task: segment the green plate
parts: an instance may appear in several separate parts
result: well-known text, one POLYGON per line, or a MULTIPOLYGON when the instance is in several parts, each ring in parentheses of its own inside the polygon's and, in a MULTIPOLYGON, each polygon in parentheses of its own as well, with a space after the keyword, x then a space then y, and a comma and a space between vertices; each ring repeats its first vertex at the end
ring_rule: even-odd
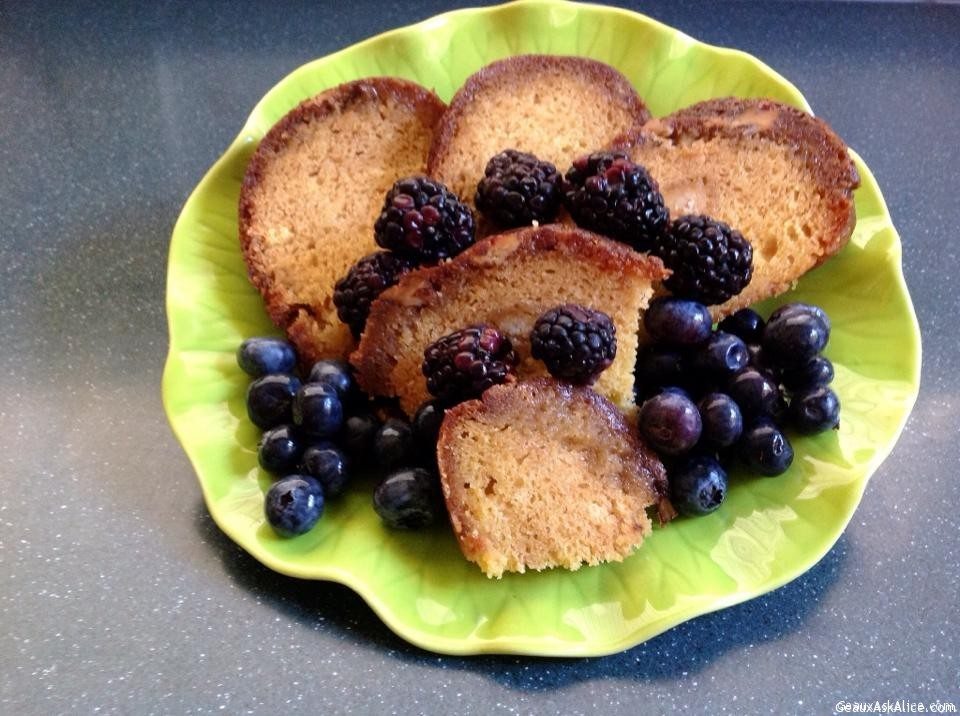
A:
POLYGON ((765 65, 743 52, 707 46, 641 15, 603 7, 537 0, 442 15, 371 39, 301 67, 285 78, 259 102, 239 135, 190 196, 173 231, 166 293, 171 345, 163 379, 163 398, 170 422, 194 466, 210 513, 225 533, 269 568, 297 577, 338 581, 356 590, 397 634, 424 648, 449 653, 505 652, 550 655, 598 655, 628 648, 690 618, 758 596, 793 579, 815 564, 836 541, 854 512, 871 474, 893 447, 918 393, 920 342, 918 325, 901 272, 901 246, 872 173, 855 155, 863 184, 856 194, 858 221, 851 244, 824 266, 806 276, 789 298, 822 304, 835 325, 827 354, 836 364, 835 387, 844 405, 840 430, 795 441, 796 459, 789 473, 774 480, 735 475, 726 504, 709 517, 679 520, 656 533, 624 563, 570 571, 555 570, 488 580, 460 555, 453 536, 442 528, 414 535, 386 531, 371 508, 370 484, 364 484, 331 505, 316 529, 293 540, 278 539, 264 522, 261 503, 270 479, 256 466, 257 432, 245 417, 244 394, 248 379, 235 365, 234 352, 243 338, 275 332, 247 278, 237 239, 237 198, 247 159, 266 130, 297 102, 335 84, 368 75, 399 75, 432 87, 446 100, 470 73, 496 58, 521 53, 580 54, 608 62, 624 72, 657 115, 715 95, 765 96, 810 109, 797 89, 765 65))

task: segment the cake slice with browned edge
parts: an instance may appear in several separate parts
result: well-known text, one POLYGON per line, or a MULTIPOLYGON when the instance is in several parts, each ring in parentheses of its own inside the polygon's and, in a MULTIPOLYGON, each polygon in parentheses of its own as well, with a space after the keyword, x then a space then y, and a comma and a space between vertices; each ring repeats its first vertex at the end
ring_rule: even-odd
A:
POLYGON ((574 303, 607 313, 616 328, 617 356, 596 382, 595 389, 628 413, 635 409, 633 389, 639 319, 658 283, 667 275, 659 259, 636 252, 622 244, 579 229, 550 225, 517 230, 484 239, 446 263, 409 272, 374 301, 358 348, 350 357, 360 386, 370 395, 399 398, 402 409, 411 415, 429 396, 421 369, 426 347, 441 337, 473 324, 490 324, 508 336, 519 357, 518 374, 521 378, 547 374, 544 365, 531 357, 529 333, 539 315, 559 304, 574 303))
POLYGON ((641 441, 615 406, 589 388, 570 386, 546 377, 531 381, 491 387, 479 400, 466 401, 446 412, 437 445, 442 487, 453 529, 465 558, 477 564, 488 577, 501 577, 503 573, 561 567, 569 569, 623 559, 633 552, 652 531, 647 508, 666 502, 666 477, 663 465, 641 441))
POLYGON ((507 148, 530 153, 553 164, 562 174, 577 156, 606 146, 619 134, 644 123, 651 115, 629 81, 610 65, 582 57, 542 55, 520 55, 491 63, 469 77, 454 96, 438 127, 428 160, 428 173, 444 183, 463 199, 472 203, 488 160, 507 148))
POLYGON ((376 250, 372 228, 388 190, 398 177, 423 172, 433 131, 446 105, 432 92, 412 82, 395 78, 375 77, 342 84, 301 103, 268 131, 251 159, 244 178, 239 203, 240 241, 251 281, 263 295, 270 318, 293 340, 304 363, 323 357, 345 357, 355 344, 348 327, 339 321, 332 299, 334 285, 359 258, 376 250))
POLYGON ((844 143, 825 122, 797 109, 771 100, 727 98, 702 102, 655 120, 615 140, 613 148, 628 151, 633 161, 646 167, 657 183, 673 218, 686 214, 706 214, 739 230, 753 246, 753 277, 743 292, 713 310, 718 316, 789 290, 802 275, 820 264, 847 244, 856 222, 853 193, 860 179, 844 143))

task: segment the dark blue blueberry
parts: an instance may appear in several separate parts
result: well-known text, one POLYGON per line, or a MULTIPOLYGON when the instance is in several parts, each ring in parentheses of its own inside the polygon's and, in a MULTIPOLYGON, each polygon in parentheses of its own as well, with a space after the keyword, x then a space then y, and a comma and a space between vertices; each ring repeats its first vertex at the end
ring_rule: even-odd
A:
POLYGON ((318 479, 322 485, 325 497, 332 498, 342 494, 349 480, 349 472, 346 458, 343 453, 332 444, 316 445, 309 447, 304 451, 301 463, 303 472, 318 479))
POLYGON ((746 345, 741 338, 729 333, 719 331, 712 334, 704 344, 697 348, 694 361, 696 368, 701 371, 717 378, 721 378, 735 374, 747 367, 750 359, 750 354, 746 345))
POLYGON ((370 462, 373 458, 374 438, 381 424, 378 418, 371 413, 361 413, 349 416, 345 419, 340 438, 340 442, 348 455, 355 461, 359 463, 370 462))
POLYGON ((291 425, 281 425, 264 432, 258 445, 258 462, 263 469, 275 475, 284 475, 295 471, 303 451, 303 444, 291 425))
POLYGON ((739 453, 741 458, 751 470, 765 476, 776 476, 781 474, 789 468, 793 460, 794 453, 790 443, 784 434, 771 421, 761 420, 745 430, 738 444, 739 453))
POLYGON ((757 343, 761 341, 765 323, 761 316, 755 311, 749 308, 743 308, 724 318, 718 325, 719 330, 738 336, 747 344, 757 343))
POLYGON ((636 393, 642 398, 649 397, 657 393, 664 386, 683 384, 689 375, 685 370, 685 353, 675 348, 654 344, 649 344, 641 349, 638 355, 636 370, 636 393))
POLYGON ((382 425, 374 436, 374 455, 378 464, 382 469, 387 471, 397 468, 411 465, 415 460, 415 449, 413 431, 409 423, 399 419, 390 418, 382 425))
POLYGON ((807 391, 794 394, 790 404, 789 413, 792 425, 802 434, 814 434, 838 427, 839 423, 840 404, 836 393, 827 386, 817 386, 807 391))
POLYGON ((445 412, 441 402, 434 400, 423 402, 414 415, 411 424, 413 431, 414 439, 418 448, 422 452, 435 452, 440 430, 444 417, 445 412))
POLYGON ((769 320, 765 329, 762 343, 764 354, 776 364, 785 369, 804 364, 820 352, 826 346, 829 336, 829 327, 818 314, 804 310, 794 310, 777 314, 769 320))
POLYGON ((295 395, 301 386, 299 379, 287 374, 272 374, 264 376, 253 381, 248 388, 246 396, 246 405, 249 418, 256 426, 264 430, 292 421, 292 406, 295 395))
POLYGON ((644 315, 644 325, 650 337, 655 341, 676 346, 691 346, 701 344, 711 335, 712 317, 706 306, 694 301, 670 297, 663 297, 652 300, 644 315))
POLYGON ((717 509, 724 500, 727 489, 727 474, 718 461, 711 456, 696 455, 683 460, 671 473, 669 477, 672 503, 681 513, 689 515, 701 515, 710 513, 717 509))
POLYGON ((753 418, 764 415, 778 415, 782 410, 783 399, 778 385, 767 375, 753 368, 748 368, 731 378, 728 384, 728 394, 735 400, 744 416, 749 418, 753 418))
POLYGON ((309 383, 321 383, 326 384, 335 390, 343 403, 352 398, 356 389, 350 366, 345 361, 333 359, 317 361, 311 369, 308 380, 309 383))
POLYGON ((701 419, 697 408, 689 398, 676 392, 664 392, 645 401, 640 410, 639 417, 639 429, 641 434, 654 449, 666 455, 680 455, 690 450, 699 440, 702 429, 701 419))
POLYGON ((712 447, 721 448, 731 446, 740 436, 743 429, 743 421, 740 409, 736 402, 730 396, 723 393, 711 393, 704 396, 699 402, 698 407, 702 422, 702 439, 712 447))
POLYGON ((292 373, 296 365, 296 354, 292 345, 287 341, 275 338, 263 337, 255 337, 243 341, 239 347, 236 356, 239 367, 246 373, 255 378, 275 373, 292 373))
POLYGON ((332 437, 338 433, 343 423, 343 410, 341 402, 334 389, 323 383, 308 383, 298 390, 293 401, 292 410, 293 422, 302 432, 311 437, 318 438, 325 438, 332 437))
POLYGON ((439 484, 436 476, 421 468, 411 468, 397 471, 387 476, 375 490, 373 498, 374 509, 387 526, 399 529, 417 529, 435 523, 442 511, 439 484))
POLYGON ((282 536, 293 537, 309 531, 321 517, 324 507, 324 499, 322 487, 316 479, 307 475, 290 475, 275 482, 267 492, 265 500, 265 515, 268 522, 275 531, 282 536))
POLYGON ((783 372, 782 379, 784 385, 788 390, 797 391, 809 389, 818 386, 825 386, 832 382, 834 375, 833 363, 826 357, 818 355, 801 365, 783 372))
POLYGON ((819 319, 823 325, 826 332, 829 333, 831 329, 831 322, 826 312, 820 307, 815 305, 802 302, 792 302, 779 307, 773 311, 768 319, 767 323, 778 320, 788 315, 807 314, 815 317, 819 319))

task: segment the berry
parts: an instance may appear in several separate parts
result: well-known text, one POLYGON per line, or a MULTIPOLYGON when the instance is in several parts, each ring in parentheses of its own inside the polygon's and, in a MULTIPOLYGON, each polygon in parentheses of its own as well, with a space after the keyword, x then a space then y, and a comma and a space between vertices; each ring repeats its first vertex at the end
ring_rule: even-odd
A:
POLYGON ((711 376, 722 377, 734 375, 747 367, 750 359, 750 354, 746 345, 740 337, 721 331, 717 331, 711 335, 705 343, 696 350, 695 363, 698 369, 711 376))
POLYGON ((274 373, 292 373, 296 365, 296 354, 292 345, 287 341, 275 338, 263 337, 255 337, 244 340, 238 348, 236 357, 239 367, 246 373, 255 378, 274 373))
POLYGON ((724 223, 705 216, 687 215, 674 221, 667 232, 663 233, 654 243, 650 253, 660 257, 672 273, 663 283, 676 296, 693 299, 709 305, 720 304, 741 292, 751 279, 753 251, 751 245, 741 234, 724 223))
POLYGON ((346 417, 341 433, 340 442, 346 451, 354 460, 361 462, 370 457, 373 447, 373 438, 380 426, 380 422, 375 415, 368 413, 362 413, 346 417))
POLYGON ((379 466, 385 470, 389 470, 408 465, 412 462, 414 454, 413 430, 407 422, 394 418, 390 418, 378 430, 374 436, 373 445, 375 458, 379 466))
POLYGON ((476 207, 498 225, 505 228, 524 226, 536 221, 542 224, 553 222, 560 205, 561 197, 559 186, 560 178, 555 165, 538 159, 533 155, 512 149, 508 149, 492 157, 487 164, 484 177, 479 182, 475 198, 476 207))
POLYGON ((388 192, 380 215, 375 224, 375 241, 382 248, 401 254, 419 262, 432 262, 457 255, 475 242, 474 218, 470 208, 441 183, 424 176, 413 176, 398 180, 388 192))
POLYGON ((415 441, 421 452, 430 453, 435 452, 437 442, 445 411, 439 401, 431 400, 423 403, 414 414, 411 424, 415 441))
POLYGON ((292 411, 293 422, 302 432, 311 437, 327 438, 336 435, 343 425, 343 410, 341 402, 335 390, 325 383, 308 383, 300 388, 297 392, 293 402, 292 411))
POLYGON ((621 152, 597 152, 577 159, 566 175, 563 187, 563 202, 578 225, 628 244, 640 251, 649 250, 658 236, 665 231, 669 222, 669 214, 656 182, 643 167, 631 162, 626 154, 621 152))
POLYGON ((680 392, 666 391, 645 401, 639 412, 639 431, 655 450, 666 455, 680 455, 690 450, 699 440, 702 430, 702 421, 696 406, 691 400, 680 392))
POLYGON ((736 402, 744 415, 749 418, 753 418, 765 415, 776 416, 782 412, 783 407, 782 403, 783 399, 778 386, 766 375, 753 368, 749 368, 732 377, 728 386, 728 393, 736 402))
POLYGON ((671 502, 681 513, 689 515, 701 515, 710 513, 717 509, 723 501, 727 490, 727 474, 718 461, 712 457, 699 455, 686 459, 670 475, 671 502))
POLYGON ((638 355, 636 370, 636 390, 638 397, 650 397, 666 386, 682 385, 687 382, 690 374, 685 369, 686 357, 684 353, 674 348, 657 344, 648 344, 641 349, 638 355))
POLYGON ((826 346, 829 336, 829 327, 820 316, 813 312, 804 310, 793 310, 773 315, 767 323, 764 333, 762 346, 764 351, 783 368, 789 368, 801 365, 812 359, 826 346))
POLYGON ((246 404, 248 416, 253 423, 263 431, 291 421, 292 417, 291 410, 294 396, 300 388, 301 384, 298 378, 287 374, 270 374, 257 379, 249 385, 246 396, 246 404))
POLYGON ((823 325, 825 331, 829 334, 831 327, 831 322, 826 312, 820 307, 815 305, 802 302, 792 302, 783 305, 774 310, 768 319, 768 323, 790 315, 803 314, 808 314, 819 319, 823 325))
POLYGON ((263 469, 275 475, 283 475, 294 471, 304 450, 300 440, 291 425, 282 425, 264 432, 258 446, 258 462, 263 469))
POLYGON ((717 448, 727 447, 735 443, 743 431, 743 421, 740 409, 736 402, 728 395, 716 392, 705 395, 698 404, 698 408, 702 422, 702 440, 711 446, 717 448))
POLYGON ((279 535, 286 537, 293 537, 309 531, 321 517, 324 507, 324 497, 321 485, 316 479, 307 475, 290 475, 275 482, 267 492, 265 500, 265 515, 268 522, 279 535))
POLYGON ((308 383, 320 383, 328 385, 336 392, 342 403, 353 397, 356 388, 350 367, 345 361, 334 359, 327 359, 316 362, 311 369, 308 379, 308 383))
POLYGON ((438 481, 429 471, 421 468, 402 469, 387 476, 375 490, 373 499, 374 509, 387 526, 398 529, 416 529, 427 526, 437 521, 441 511, 440 503, 441 499, 438 481))
POLYGON ((753 470, 765 476, 776 476, 781 474, 789 468, 793 460, 794 453, 791 445, 785 435, 771 421, 761 420, 746 430, 741 437, 738 446, 741 458, 753 470))
POLYGON ((653 340, 676 346, 691 346, 700 344, 707 340, 711 334, 712 318, 706 306, 695 301, 672 297, 662 297, 652 300, 643 317, 644 326, 653 340))
POLYGON ((422 368, 429 392, 447 405, 480 396, 489 386, 506 382, 511 375, 518 361, 510 340, 493 327, 485 325, 476 325, 455 332, 441 338, 426 348, 422 368))
POLYGON ((369 314, 371 304, 383 291, 397 283, 402 275, 414 267, 415 263, 408 258, 388 251, 382 251, 365 256, 352 266, 346 275, 337 282, 334 289, 333 300, 338 316, 342 322, 348 325, 354 337, 358 339, 362 332, 369 314))
POLYGON ((790 404, 789 415, 793 426, 802 434, 814 434, 838 427, 840 407, 839 399, 834 391, 824 386, 817 386, 805 392, 795 394, 790 404))
POLYGON ((349 475, 347 461, 343 453, 332 444, 309 446, 303 453, 301 466, 304 473, 316 478, 322 484, 324 496, 330 498, 342 494, 349 480, 349 475))
POLYGON ((738 336, 747 344, 757 344, 761 341, 765 323, 761 316, 751 308, 742 308, 720 321, 718 326, 719 330, 738 336))
POLYGON ((577 384, 590 385, 595 382, 601 372, 611 365, 616 354, 616 329, 608 314, 573 304, 566 304, 548 310, 538 318, 531 332, 531 355, 545 363, 550 374, 557 378, 577 384))
POLYGON ((783 372, 782 379, 784 385, 788 390, 798 391, 812 388, 818 386, 825 386, 832 382, 834 375, 834 370, 832 362, 824 356, 817 355, 804 364, 789 369, 783 372))

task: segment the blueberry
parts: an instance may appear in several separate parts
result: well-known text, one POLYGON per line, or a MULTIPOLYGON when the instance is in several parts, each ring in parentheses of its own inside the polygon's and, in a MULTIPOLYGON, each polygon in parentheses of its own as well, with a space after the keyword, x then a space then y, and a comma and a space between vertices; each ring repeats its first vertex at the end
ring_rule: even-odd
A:
POLYGON ((285 374, 270 374, 254 380, 248 388, 246 396, 246 405, 249 418, 256 426, 264 430, 286 423, 291 422, 292 416, 291 410, 294 397, 301 386, 300 380, 293 376, 285 374))
POLYGON ((321 484, 309 475, 290 475, 275 482, 267 492, 265 500, 265 515, 268 522, 279 535, 289 537, 300 535, 310 530, 321 517, 324 507, 324 498, 321 484))
POLYGON ((325 438, 334 436, 341 429, 343 422, 343 410, 341 402, 334 389, 324 383, 309 383, 300 387, 295 396, 292 407, 292 415, 294 424, 307 435, 313 437, 325 438))
POLYGON ((349 416, 345 419, 341 434, 340 441, 347 454, 357 462, 369 462, 373 455, 374 438, 380 426, 380 422, 376 416, 371 413, 361 413, 349 416))
POLYGON ((639 353, 636 368, 636 390, 639 397, 649 397, 659 392, 660 388, 670 385, 681 385, 689 376, 685 369, 686 354, 678 349, 661 345, 651 344, 644 347, 639 353))
POLYGON ((743 429, 743 420, 739 406, 730 396, 723 393, 711 393, 706 395, 699 401, 698 408, 702 422, 702 439, 712 447, 723 448, 734 444, 741 434, 743 429))
POLYGON ((281 425, 264 432, 258 445, 258 460, 261 467, 265 470, 275 475, 284 475, 293 472, 296 468, 304 448, 298 436, 291 425, 281 425))
POLYGON ((332 498, 342 494, 349 480, 349 475, 347 461, 343 453, 332 444, 311 446, 304 451, 301 464, 303 472, 314 477, 321 483, 325 497, 332 498))
POLYGON ((792 425, 802 434, 814 434, 838 427, 840 407, 839 399, 834 391, 825 386, 817 386, 805 392, 795 394, 791 402, 789 412, 792 425))
POLYGON ((828 385, 834 379, 834 370, 832 362, 826 357, 818 355, 801 365, 783 372, 782 378, 784 386, 788 389, 794 391, 800 391, 815 387, 828 385))
POLYGON ((411 423, 414 439, 418 448, 423 452, 435 452, 440 430, 444 417, 445 412, 441 402, 434 400, 423 402, 414 415, 411 423))
POLYGON ((374 452, 375 458, 382 469, 387 470, 410 465, 413 461, 415 456, 413 430, 407 422, 399 419, 391 418, 382 425, 374 436, 374 452))
POLYGON ((789 468, 793 460, 794 455, 792 447, 785 435, 770 421, 762 420, 749 427, 743 434, 738 444, 740 456, 749 468, 765 476, 776 476, 781 474, 789 468))
POLYGON ((718 325, 719 330, 738 336, 746 343, 759 343, 762 337, 765 323, 761 316, 755 311, 749 308, 743 308, 724 318, 718 325))
POLYGON ((435 475, 422 468, 401 469, 388 475, 375 490, 373 498, 374 509, 387 526, 399 529, 416 529, 430 525, 437 521, 441 511, 440 503, 441 499, 438 481, 435 475))
POLYGON ((296 355, 293 346, 287 341, 275 338, 263 337, 255 337, 244 340, 238 348, 236 357, 239 367, 246 373, 255 378, 274 373, 291 373, 296 365, 296 355))
POLYGON ((764 352, 778 365, 784 368, 794 367, 807 362, 820 352, 826 346, 829 336, 829 328, 819 315, 809 311, 795 310, 772 316, 766 327, 762 344, 764 352))
POLYGON ((800 302, 791 302, 776 309, 769 317, 767 323, 778 320, 789 315, 805 314, 813 316, 819 319, 823 325, 826 332, 829 333, 831 329, 831 322, 827 314, 821 307, 811 304, 800 302))
POLYGON ((747 367, 750 359, 750 354, 746 345, 741 338, 729 333, 719 331, 712 334, 705 343, 698 348, 694 359, 696 367, 704 373, 717 377, 724 377, 734 375, 747 367))
POLYGON ((744 416, 752 418, 764 415, 779 415, 783 408, 782 403, 783 399, 778 385, 768 376, 752 368, 748 368, 731 378, 728 385, 728 394, 735 400, 744 416))
POLYGON ((689 515, 700 515, 707 514, 717 509, 723 501, 727 490, 727 474, 718 461, 711 457, 698 455, 684 460, 670 475, 671 502, 681 513, 689 515))
POLYGON ((308 379, 308 383, 321 383, 326 384, 335 390, 342 403, 353 397, 355 385, 350 367, 345 361, 333 359, 317 361, 311 369, 308 379))
POLYGON ((705 305, 694 301, 670 297, 663 297, 652 300, 643 318, 645 328, 653 340, 676 346, 689 346, 701 344, 710 336, 712 323, 710 312, 705 305))
POLYGON ((664 392, 645 401, 640 410, 639 417, 639 427, 641 435, 659 452, 669 455, 679 455, 691 449, 699 440, 702 429, 701 419, 696 407, 690 399, 676 392, 664 392))

